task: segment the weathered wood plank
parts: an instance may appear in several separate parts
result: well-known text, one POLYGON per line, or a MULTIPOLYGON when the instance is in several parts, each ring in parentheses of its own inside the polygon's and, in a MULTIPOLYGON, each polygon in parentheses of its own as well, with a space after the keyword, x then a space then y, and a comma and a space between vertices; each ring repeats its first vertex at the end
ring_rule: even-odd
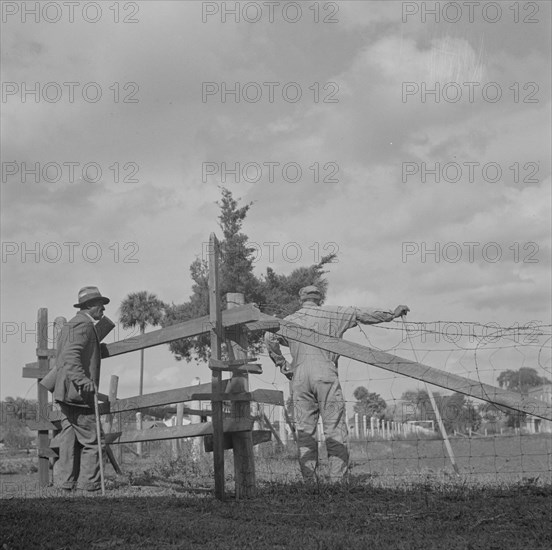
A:
MULTIPOLYGON (((209 265, 209 311, 211 357, 215 360, 221 360, 221 345, 224 338, 223 318, 221 308, 218 265, 220 255, 219 244, 214 233, 210 234, 209 265)), ((223 410, 221 401, 211 401, 212 414, 213 454, 215 490, 215 497, 223 501, 225 497, 225 482, 223 410)), ((222 373, 218 371, 212 371, 212 394, 219 394, 223 393, 222 384, 222 373)))
POLYGON ((274 332, 278 331, 280 327, 280 320, 281 319, 265 315, 257 321, 250 322, 245 324, 245 328, 249 331, 255 331, 260 330, 274 332))
POLYGON ((271 404, 277 405, 284 406, 284 401, 283 392, 278 390, 264 389, 257 389, 252 392, 252 400, 260 403, 271 404))
POLYGON ((209 368, 212 370, 217 370, 231 372, 239 372, 251 374, 262 374, 262 366, 257 363, 249 363, 247 359, 228 361, 221 361, 211 358, 209 362, 209 368))
POLYGON ((255 374, 262 374, 263 372, 261 364, 252 363, 248 363, 248 364, 238 367, 223 368, 215 367, 211 367, 210 366, 211 370, 216 370, 224 372, 255 374))
MULTIPOLYGON (((234 460, 235 488, 236 499, 254 497, 256 493, 256 476, 252 432, 248 432, 232 435, 232 444, 234 460)), ((231 418, 250 417, 251 413, 250 399, 252 395, 249 391, 249 378, 247 373, 234 371, 226 392, 250 397, 246 399, 237 399, 231 403, 231 418)), ((246 333, 241 325, 232 329, 232 341, 228 347, 229 355, 231 359, 247 361, 249 340, 246 333)), ((229 311, 243 305, 245 301, 243 293, 228 293, 226 297, 227 305, 229 311)))
POLYGON ((247 359, 237 360, 228 360, 224 361, 215 359, 211 357, 209 361, 209 368, 215 368, 221 370, 227 368, 233 368, 241 366, 247 364, 247 359))
MULTIPOLYGON (((45 307, 38 310, 37 327, 38 336, 37 341, 37 346, 38 350, 43 350, 47 349, 48 343, 48 311, 45 307)), ((40 384, 37 384, 37 394, 38 404, 36 421, 40 423, 44 420, 44 413, 47 409, 48 405, 48 390, 40 384)), ((38 467, 39 483, 41 487, 47 486, 49 482, 49 457, 39 453, 38 467)), ((49 433, 47 429, 41 429, 38 431, 37 448, 43 450, 48 448, 49 440, 49 433)), ((49 370, 49 360, 48 356, 38 356, 38 369, 41 371, 49 370)))
POLYGON ((211 416, 213 412, 208 409, 196 409, 185 407, 184 408, 184 414, 192 416, 211 416))
POLYGON ((243 392, 241 393, 199 393, 193 395, 194 400, 203 401, 222 402, 226 401, 230 402, 235 401, 251 401, 252 397, 252 394, 248 392, 243 392))
MULTIPOLYGON (((519 394, 451 373, 359 344, 322 334, 316 332, 287 321, 279 320, 280 330, 276 333, 288 339, 305 343, 346 357, 437 386, 491 403, 533 415, 545 419, 552 420, 552 406, 542 401, 526 398, 519 394)), ((274 320, 269 316, 262 314, 261 320, 274 320)))
POLYGON ((55 424, 46 419, 42 419, 37 421, 28 420, 26 424, 28 428, 32 430, 39 431, 59 430, 60 428, 59 421, 55 424))
MULTIPOLYGON (((117 400, 118 384, 120 378, 116 375, 112 375, 110 378, 109 392, 108 396, 110 405, 110 410, 117 400)), ((118 461, 106 440, 106 453, 112 465, 118 474, 120 471, 119 462, 122 462, 122 447, 117 447, 118 461)), ((113 424, 116 416, 112 413, 107 416, 108 429, 108 433, 113 433, 113 424)), ((118 424, 122 423, 119 415, 117 419, 118 424)))
MULTIPOLYGON (((194 394, 199 391, 203 393, 207 393, 211 391, 211 383, 206 383, 198 385, 171 390, 167 390, 150 394, 119 399, 113 404, 107 403, 100 403, 100 414, 109 414, 118 413, 146 408, 166 405, 181 402, 193 401, 194 394)), ((61 411, 53 411, 48 414, 48 419, 52 421, 61 419, 61 411)), ((228 382, 227 380, 223 380, 221 384, 222 390, 224 391, 228 382)))
POLYGON ((232 393, 228 392, 220 394, 208 393, 203 393, 193 394, 194 400, 206 400, 219 401, 240 402, 238 401, 249 402, 254 401, 260 403, 272 404, 282 406, 284 405, 283 392, 278 390, 264 389, 258 389, 251 392, 232 393))
MULTIPOLYGON (((117 342, 107 344, 105 348, 106 350, 104 357, 110 357, 143 349, 171 342, 178 339, 194 337, 211 331, 213 325, 208 315, 196 319, 173 325, 141 335, 137 335, 117 342)), ((231 311, 224 312, 222 316, 222 326, 232 326, 253 321, 259 318, 260 313, 258 309, 251 305, 246 305, 231 311)))
POLYGON ((255 430, 252 433, 253 446, 263 443, 271 441, 271 432, 268 430, 255 430))
MULTIPOLYGON (((177 426, 162 428, 154 428, 147 430, 136 430, 126 431, 121 434, 120 438, 110 442, 111 445, 141 442, 148 441, 163 440, 203 436, 213 434, 213 427, 211 422, 205 423, 191 424, 183 426, 177 426)), ((252 429, 253 425, 253 419, 243 419, 237 420, 229 419, 223 421, 223 429, 225 433, 248 431, 252 429)))
MULTIPOLYGON (((109 389, 108 400, 110 404, 110 412, 113 408, 117 401, 117 396, 119 377, 116 375, 112 375, 110 379, 110 384, 109 389)), ((112 411, 108 416, 108 422, 109 432, 112 432, 114 417, 112 411)))
MULTIPOLYGON (((182 338, 190 338, 210 331, 212 326, 208 315, 197 319, 181 323, 112 343, 102 346, 103 351, 102 358, 110 357, 139 350, 170 342, 182 338)), ((246 305, 232 310, 227 310, 222 313, 222 327, 229 327, 253 321, 259 318, 260 313, 258 309, 252 305, 246 305)), ((42 378, 49 372, 49 368, 38 369, 38 362, 29 362, 23 368, 23 378, 42 378)))
MULTIPOLYGON (((113 451, 109 445, 116 440, 121 436, 121 432, 112 432, 110 433, 104 434, 104 438, 102 440, 102 447, 105 451, 108 459, 112 465, 117 474, 121 474, 122 472, 119 465, 117 460, 114 455, 113 451)), ((50 450, 59 449, 60 443, 60 438, 59 434, 50 440, 50 450)))
POLYGON ((23 367, 22 372, 22 378, 32 378, 41 379, 45 377, 50 371, 49 367, 47 368, 38 368, 38 365, 35 361, 34 363, 30 363, 23 367))
MULTIPOLYGON (((257 445, 261 443, 268 442, 271 440, 271 432, 267 430, 255 430, 251 432, 252 436, 252 442, 253 446, 257 445)), ((224 438, 224 449, 226 450, 233 449, 233 439, 238 432, 233 433, 225 433, 224 438)), ((204 437, 204 448, 205 452, 213 452, 213 440, 212 436, 208 435, 204 437)))

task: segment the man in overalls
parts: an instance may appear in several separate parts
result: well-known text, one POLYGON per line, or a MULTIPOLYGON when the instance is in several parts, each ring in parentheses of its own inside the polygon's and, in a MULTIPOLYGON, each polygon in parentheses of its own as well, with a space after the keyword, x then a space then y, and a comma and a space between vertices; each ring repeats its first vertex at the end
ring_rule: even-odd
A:
MULTIPOLYGON (((345 403, 338 376, 338 355, 306 344, 284 338, 267 332, 265 336, 265 342, 270 356, 273 361, 292 382, 293 399, 300 454, 299 458, 302 475, 305 480, 312 480, 317 476, 318 460, 318 448, 316 438, 316 433, 319 415, 322 419, 329 462, 330 481, 340 481, 348 471, 349 455, 347 440, 347 428, 345 403), (280 349, 280 343, 290 348, 292 363, 290 367, 280 349)), ((317 287, 311 285, 301 289, 299 295, 303 306, 295 313, 284 319, 319 333, 341 338, 345 331, 359 324, 375 324, 389 321, 406 314, 409 310, 408 306, 400 305, 393 311, 389 311, 367 308, 332 306, 320 306, 322 295, 317 287)))

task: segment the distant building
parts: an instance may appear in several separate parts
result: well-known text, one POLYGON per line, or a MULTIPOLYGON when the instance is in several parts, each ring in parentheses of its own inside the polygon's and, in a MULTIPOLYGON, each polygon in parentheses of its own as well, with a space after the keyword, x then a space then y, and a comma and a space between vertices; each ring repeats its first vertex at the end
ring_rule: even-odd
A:
MULTIPOLYGON (((177 426, 177 415, 174 415, 170 417, 165 419, 162 424, 165 427, 170 427, 177 426)), ((191 419, 187 416, 183 416, 182 421, 182 425, 187 425, 191 424, 191 419)))
MULTIPOLYGON (((552 433, 552 421, 543 419, 530 415, 527 416, 526 423, 526 428, 532 433, 552 433)), ((529 398, 542 401, 552 406, 552 384, 546 384, 529 389, 527 393, 529 398)))

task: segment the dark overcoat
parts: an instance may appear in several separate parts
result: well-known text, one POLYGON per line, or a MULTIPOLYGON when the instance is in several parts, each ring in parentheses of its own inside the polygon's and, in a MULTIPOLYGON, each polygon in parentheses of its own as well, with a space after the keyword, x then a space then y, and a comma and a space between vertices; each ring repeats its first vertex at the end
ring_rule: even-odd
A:
POLYGON ((83 398, 79 390, 83 383, 91 380, 99 387, 101 357, 100 342, 93 322, 84 312, 78 312, 75 317, 63 326, 60 334, 56 364, 56 379, 53 394, 56 401, 83 406, 91 406, 90 396, 83 398))

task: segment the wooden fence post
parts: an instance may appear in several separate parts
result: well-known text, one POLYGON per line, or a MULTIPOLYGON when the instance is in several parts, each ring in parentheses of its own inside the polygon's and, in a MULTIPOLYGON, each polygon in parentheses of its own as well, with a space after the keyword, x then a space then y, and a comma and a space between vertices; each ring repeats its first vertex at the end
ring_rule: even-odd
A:
MULTIPOLYGON (((192 460, 196 462, 201 459, 201 456, 203 452, 203 443, 202 438, 197 437, 192 439, 192 460)), ((202 402, 198 400, 194 400, 190 404, 191 409, 198 410, 202 410, 202 402)), ((191 424, 197 424, 201 423, 202 419, 200 415, 196 414, 191 414, 191 424)), ((192 385, 198 385, 202 383, 199 377, 195 377, 192 382, 192 385)))
MULTIPOLYGON (((119 377, 116 375, 112 375, 110 379, 109 393, 108 395, 111 408, 115 405, 116 400, 117 396, 118 386, 119 377)), ((111 412, 108 416, 108 420, 109 430, 111 433, 112 429, 114 416, 111 412)))
MULTIPOLYGON (((38 366, 39 370, 48 371, 50 363, 50 358, 48 354, 48 311, 45 307, 38 310, 37 323, 37 350, 38 366)), ((49 430, 38 429, 38 462, 39 486, 44 487, 48 485, 49 481, 49 430)), ((36 418, 37 422, 41 423, 48 420, 48 390, 41 384, 37 383, 37 390, 38 408, 36 418)), ((36 381, 40 382, 41 378, 36 381)))
MULTIPOLYGON (((243 497, 254 497, 256 490, 256 481, 252 434, 251 430, 246 432, 233 433, 232 437, 234 460, 235 488, 236 499, 243 497)), ((248 338, 243 329, 238 326, 232 330, 234 343, 230 346, 234 353, 235 359, 247 359, 248 338)), ((240 393, 249 391, 249 379, 247 373, 233 372, 227 392, 240 393)), ((231 407, 231 417, 237 419, 246 419, 251 417, 251 405, 249 401, 233 401, 231 407)), ((231 309, 244 304, 244 295, 239 293, 227 293, 227 308, 231 309)))
MULTIPOLYGON (((56 367, 58 348, 60 341, 60 337, 63 326, 67 323, 67 319, 62 316, 57 316, 54 321, 52 344, 52 348, 53 348, 57 356, 50 358, 50 370, 56 367)), ((51 461, 52 469, 52 485, 54 482, 54 465, 59 457, 52 457, 51 461)), ((51 400, 52 410, 53 410, 55 403, 54 395, 52 391, 51 400)), ((55 437, 62 431, 60 430, 52 430, 52 436, 55 437)))
POLYGON ((285 410, 285 406, 280 408, 278 408, 279 416, 278 420, 279 426, 279 432, 280 438, 284 446, 287 445, 288 440, 285 425, 286 424, 284 410, 285 410))
MULTIPOLYGON (((184 408, 184 403, 182 402, 177 404, 176 413, 176 426, 183 426, 184 408)), ((180 439, 172 440, 174 445, 173 450, 173 456, 177 459, 180 455, 182 448, 180 439)))
MULTIPOLYGON (((213 444, 213 455, 215 486, 215 497, 221 500, 225 500, 224 448, 223 415, 223 403, 220 398, 222 391, 222 371, 212 370, 212 416, 213 444)), ((223 332, 221 303, 219 289, 218 271, 219 251, 219 244, 213 232, 210 236, 209 249, 209 291, 210 325, 211 357, 216 360, 221 360, 221 344, 224 336, 223 332)))
MULTIPOLYGON (((110 411, 116 403, 117 399, 118 385, 119 377, 116 375, 111 375, 110 380, 108 398, 110 406, 110 411)), ((120 469, 119 463, 115 457, 113 451, 109 445, 110 444, 105 443, 105 449, 107 457, 113 466, 115 470, 118 474, 122 473, 120 469)), ((107 417, 107 421, 109 433, 113 431, 114 414, 110 412, 107 417)))
MULTIPOLYGON (((135 422, 136 430, 141 431, 142 431, 143 428, 142 415, 141 411, 139 411, 135 413, 135 422)), ((143 458, 143 445, 141 441, 139 441, 136 445, 136 453, 139 458, 143 458)))

